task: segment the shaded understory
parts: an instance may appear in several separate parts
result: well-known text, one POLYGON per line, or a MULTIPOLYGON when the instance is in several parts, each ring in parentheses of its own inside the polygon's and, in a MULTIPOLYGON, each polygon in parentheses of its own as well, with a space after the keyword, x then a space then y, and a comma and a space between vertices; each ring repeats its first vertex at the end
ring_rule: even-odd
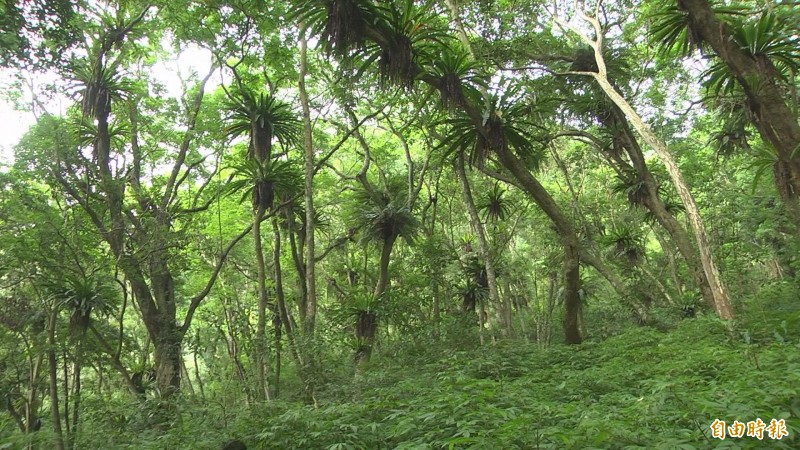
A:
POLYGON ((181 418, 168 433, 141 427, 131 417, 138 414, 120 405, 93 405, 83 433, 83 448, 175 448, 218 449, 228 438, 239 437, 251 448, 284 449, 405 449, 492 448, 515 449, 556 448, 666 448, 798 448, 800 428, 800 340, 786 320, 771 321, 768 329, 753 330, 740 326, 733 330, 714 318, 702 317, 681 322, 667 332, 654 327, 638 327, 601 342, 588 342, 579 346, 556 346, 542 351, 534 345, 508 341, 464 351, 464 342, 434 345, 424 340, 387 350, 357 380, 342 376, 319 393, 319 408, 288 402, 274 402, 247 410, 220 400, 203 406, 188 402, 180 405, 181 418), (712 439, 709 425, 716 419, 728 421, 786 419, 789 436, 778 442, 765 433, 763 442, 751 437, 712 439))

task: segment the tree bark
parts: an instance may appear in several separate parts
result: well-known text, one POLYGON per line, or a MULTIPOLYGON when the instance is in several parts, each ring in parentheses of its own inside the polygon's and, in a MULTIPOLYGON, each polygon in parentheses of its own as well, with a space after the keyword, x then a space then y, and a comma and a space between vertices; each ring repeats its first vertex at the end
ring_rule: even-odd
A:
POLYGON ((552 221, 561 240, 564 251, 564 256, 562 274, 564 282, 564 302, 565 308, 564 327, 565 341, 569 344, 578 344, 582 342, 582 338, 578 324, 578 317, 581 307, 580 292, 580 253, 581 247, 579 238, 572 224, 564 214, 547 191, 533 176, 521 161, 507 149, 501 149, 496 151, 500 162, 520 184, 525 191, 538 205, 552 221))
POLYGON ((64 394, 63 401, 64 407, 63 412, 64 428, 64 433, 66 437, 66 442, 67 448, 71 448, 71 427, 69 410, 70 400, 69 387, 70 389, 68 363, 66 348, 62 352, 63 383, 63 390, 64 394))
POLYGON ((302 301, 305 308, 301 313, 303 317, 302 329, 306 340, 311 343, 311 347, 303 359, 303 367, 304 397, 306 402, 316 404, 313 372, 315 368, 315 354, 314 341, 317 307, 315 244, 316 217, 313 193, 313 179, 315 171, 315 159, 312 136, 312 126, 310 112, 309 101, 305 83, 307 74, 307 41, 305 35, 301 33, 300 42, 300 61, 298 86, 302 111, 303 128, 304 174, 305 235, 306 257, 304 272, 305 292, 306 298, 302 301))
MULTIPOLYGON (((282 273, 278 277, 278 268, 281 267, 279 259, 281 244, 277 237, 274 246, 277 249, 274 256, 276 258, 275 262, 276 272, 276 290, 278 305, 278 312, 282 323, 285 328, 287 340, 289 347, 290 353, 298 367, 302 369, 303 365, 303 359, 300 355, 295 336, 296 334, 296 326, 293 322, 289 314, 289 310, 287 305, 283 288, 282 273)), ((291 239, 295 231, 290 227, 288 233, 291 239)), ((273 225, 275 233, 279 233, 281 230, 273 225)), ((293 259, 295 253, 295 249, 293 249, 293 259)), ((305 290, 301 289, 301 295, 305 290)))
MULTIPOLYGON (((625 115, 647 144, 651 146, 664 164, 671 179, 682 200, 695 235, 703 269, 711 287, 716 312, 723 319, 729 319, 733 318, 733 312, 727 292, 718 272, 708 241, 707 234, 696 204, 681 173, 675 160, 664 142, 660 140, 633 108, 612 85, 608 79, 605 61, 602 53, 603 45, 603 31, 597 18, 589 17, 579 12, 582 18, 591 24, 594 28, 596 36, 595 40, 590 39, 586 34, 574 27, 567 26, 592 47, 597 65, 597 72, 583 72, 593 77, 603 91, 625 115)), ((565 24, 557 19, 557 23, 565 24)))
POLYGON ((59 409, 58 388, 58 370, 56 356, 56 348, 55 331, 58 313, 57 309, 53 308, 50 315, 47 332, 48 332, 48 345, 47 352, 49 375, 50 407, 51 415, 55 437, 54 448, 57 450, 65 450, 65 445, 59 409))
POLYGON ((601 120, 609 130, 617 130, 621 144, 630 158, 632 166, 624 165, 619 169, 632 169, 643 185, 644 193, 641 204, 650 211, 659 223, 668 233, 684 259, 691 275, 703 298, 710 307, 715 308, 715 301, 712 289, 699 258, 699 254, 693 246, 688 232, 667 209, 663 201, 658 194, 658 185, 647 164, 640 146, 625 114, 617 105, 613 105, 611 115, 601 120))
POLYGON ((305 230, 299 230, 296 223, 293 212, 286 213, 286 223, 288 230, 288 234, 291 253, 296 273, 298 278, 297 283, 299 294, 297 303, 301 324, 301 331, 305 332, 303 327, 306 321, 307 306, 308 302, 306 271, 306 267, 304 259, 305 255, 304 251, 305 247, 305 230))
POLYGON ((391 234, 383 241, 381 255, 379 265, 379 277, 372 297, 376 300, 380 300, 384 295, 388 289, 389 285, 389 265, 393 248, 394 245, 398 237, 396 234, 391 234))
POLYGON ((298 354, 295 346, 293 328, 288 316, 283 285, 281 257, 281 249, 282 247, 280 229, 277 216, 272 218, 273 238, 273 254, 274 280, 276 292, 276 302, 273 321, 275 330, 275 339, 276 355, 274 397, 278 398, 280 391, 281 361, 282 345, 282 326, 285 326, 287 339, 290 351, 294 358, 301 372, 302 379, 302 369, 301 360, 298 354))
POLYGON ((257 385, 256 394, 256 400, 265 400, 269 399, 268 385, 266 372, 267 360, 266 331, 266 316, 268 303, 266 283, 266 266, 261 238, 261 223, 265 213, 265 207, 260 203, 256 208, 254 215, 253 226, 252 230, 257 269, 257 274, 256 285, 258 300, 257 311, 257 319, 255 339, 255 348, 256 380, 257 385))
MULTIPOLYGON (((68 196, 79 203, 109 247, 119 268, 130 283, 150 339, 155 346, 156 381, 161 396, 166 398, 177 392, 180 386, 181 343, 185 332, 190 326, 193 312, 208 293, 216 278, 221 262, 207 284, 205 290, 192 299, 183 325, 179 326, 176 321, 175 291, 168 263, 170 259, 171 211, 177 196, 177 189, 186 177, 182 177, 189 148, 195 134, 194 129, 208 80, 214 72, 213 64, 206 77, 201 81, 185 124, 186 130, 179 148, 169 177, 157 200, 146 195, 141 191, 141 152, 138 147, 136 133, 138 129, 134 113, 132 117, 131 152, 134 159, 129 171, 117 171, 120 161, 112 159, 111 135, 109 129, 112 97, 106 89, 95 89, 95 95, 86 95, 83 99, 84 114, 97 122, 97 134, 91 146, 95 165, 84 168, 91 172, 85 179, 98 179, 96 185, 86 187, 86 191, 92 190, 103 205, 95 207, 83 193, 74 175, 78 169, 66 162, 59 160, 52 173, 68 196), (142 214, 136 216, 124 203, 126 187, 131 188, 142 214), (152 217, 152 221, 139 220, 144 216, 152 217)), ((107 73, 106 54, 112 50, 112 39, 105 39, 111 31, 100 37, 103 43, 93 62, 94 74, 90 83, 103 87, 102 73, 107 73)), ((126 25, 123 36, 143 19, 150 7, 146 7, 140 14, 126 25)), ((111 359, 120 366, 118 357, 111 359)), ((108 354, 114 355, 113 348, 108 354)))
MULTIPOLYGON (((356 336, 360 341, 359 347, 355 356, 356 365, 359 370, 370 361, 375 336, 377 328, 377 314, 373 311, 361 311, 357 317, 356 330, 356 336)), ((379 274, 373 294, 373 299, 378 302, 383 298, 389 287, 389 265, 393 247, 398 237, 396 234, 391 234, 385 238, 382 244, 381 254, 379 264, 379 274)))
POLYGON ((609 82, 606 76, 602 54, 596 48, 595 55, 599 66, 603 67, 599 73, 591 73, 606 94, 623 112, 646 142, 651 146, 664 164, 671 179, 682 200, 696 239, 702 265, 711 288, 716 312, 723 319, 733 319, 733 312, 728 294, 717 269, 709 243, 705 227, 694 199, 676 162, 663 141, 659 139, 624 98, 617 92, 609 82))
MULTIPOLYGON (((485 231, 480 219, 465 170, 465 164, 463 152, 459 152, 457 158, 455 165, 455 170, 460 183, 464 202, 469 214, 471 225, 476 234, 478 240, 480 253, 484 263, 484 267, 486 271, 490 303, 496 307, 501 308, 498 290, 496 273, 491 257, 491 252, 486 237, 485 231)), ((504 313, 504 332, 509 332, 510 325, 504 313)))
POLYGON ((784 186, 779 185, 783 182, 777 178, 778 189, 789 210, 793 213, 796 224, 800 228, 800 206, 798 202, 800 191, 800 127, 796 115, 785 101, 787 97, 779 83, 777 71, 771 61, 764 55, 752 55, 738 44, 729 28, 715 17, 711 4, 706 0, 677 0, 678 7, 687 12, 691 30, 713 49, 717 57, 724 62, 745 92, 748 102, 748 107, 754 118, 754 123, 763 139, 774 147, 777 153, 779 163, 785 167, 789 175, 784 186))
POLYGON ((199 334, 196 334, 197 344, 194 348, 192 352, 193 361, 195 376, 199 389, 201 398, 205 401, 205 393, 202 378, 200 375, 200 371, 198 358, 199 342, 199 334))
MULTIPOLYGON (((24 424, 24 433, 31 433, 35 431, 34 424, 39 420, 38 413, 38 409, 40 402, 37 396, 40 383, 40 378, 44 360, 43 354, 41 354, 36 358, 30 371, 30 376, 28 386, 28 391, 25 397, 24 424)), ((38 343, 42 343, 36 336, 38 343)))
POLYGON ((316 314, 315 241, 315 213, 313 193, 314 154, 309 102, 305 84, 305 80, 307 73, 307 42, 304 35, 300 39, 300 60, 299 89, 303 120, 304 173, 305 234, 306 256, 305 278, 307 298, 306 303, 305 320, 303 325, 304 333, 312 337, 314 333, 316 314))
POLYGON ((76 350, 78 354, 74 366, 73 382, 72 415, 72 423, 71 432, 68 431, 69 448, 75 448, 75 443, 77 439, 80 419, 81 391, 81 377, 83 360, 82 353, 83 340, 81 339, 76 350))

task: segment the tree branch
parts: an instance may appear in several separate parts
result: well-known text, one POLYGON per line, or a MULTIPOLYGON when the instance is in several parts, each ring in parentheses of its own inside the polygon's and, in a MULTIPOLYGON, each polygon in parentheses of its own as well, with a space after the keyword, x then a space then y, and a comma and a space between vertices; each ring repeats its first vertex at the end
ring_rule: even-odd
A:
POLYGON ((323 260, 331 251, 341 246, 352 238, 358 231, 360 227, 355 228, 351 228, 346 235, 341 237, 337 239, 324 250, 322 254, 315 256, 315 262, 319 262, 323 260))
POLYGON ((201 82, 196 96, 194 100, 193 109, 190 113, 186 131, 173 167, 170 177, 167 182, 161 202, 161 211, 166 210, 168 206, 176 195, 178 186, 176 184, 180 171, 184 164, 186 156, 194 134, 194 129, 205 92, 205 85, 212 75, 216 68, 212 61, 211 67, 208 72, 201 82))
MULTIPOLYGON (((190 302, 184 321, 180 328, 180 332, 185 335, 189 328, 194 314, 201 303, 211 291, 230 252, 235 246, 239 242, 252 230, 253 225, 252 223, 232 239, 221 253, 209 279, 202 291, 193 297, 190 302)), ((272 212, 264 215, 261 220, 262 222, 273 217, 280 209, 290 204, 299 198, 301 195, 296 195, 274 208, 272 212)))

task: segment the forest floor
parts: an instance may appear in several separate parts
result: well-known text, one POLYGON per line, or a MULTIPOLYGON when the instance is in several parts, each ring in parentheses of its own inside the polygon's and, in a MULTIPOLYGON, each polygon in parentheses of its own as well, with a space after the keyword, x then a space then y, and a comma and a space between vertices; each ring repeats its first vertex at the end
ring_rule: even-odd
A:
POLYGON ((431 346, 421 342, 398 349, 395 355, 382 354, 360 376, 329 385, 318 392, 318 408, 283 400, 248 409, 186 405, 185 417, 166 434, 148 430, 132 436, 116 435, 120 448, 221 448, 221 442, 236 436, 252 448, 285 449, 605 449, 788 448, 800 448, 800 340, 783 325, 770 332, 735 329, 709 316, 679 322, 673 330, 665 331, 652 327, 637 327, 603 341, 573 346, 554 345, 546 349, 517 341, 500 342, 469 350, 455 350, 444 345, 431 346), (713 424, 725 421, 725 440, 714 436, 713 424), (788 436, 778 439, 784 425, 788 436), (754 426, 748 437, 748 423, 754 426))

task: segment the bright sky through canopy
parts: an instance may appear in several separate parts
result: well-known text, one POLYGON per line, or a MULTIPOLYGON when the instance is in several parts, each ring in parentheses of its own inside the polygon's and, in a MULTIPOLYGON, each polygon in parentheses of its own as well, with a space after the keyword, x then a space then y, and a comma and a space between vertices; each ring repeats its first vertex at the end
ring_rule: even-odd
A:
MULTIPOLYGON (((181 78, 187 79, 193 71, 201 78, 208 72, 211 62, 211 55, 208 50, 199 48, 195 45, 191 45, 181 51, 179 55, 171 60, 159 61, 152 69, 151 73, 155 81, 162 83, 167 88, 167 97, 178 97, 182 94, 181 78)), ((13 163, 14 147, 28 130, 36 121, 33 111, 15 111, 13 103, 7 99, 4 91, 0 96, 0 165, 13 163)), ((67 97, 61 97, 48 102, 45 105, 50 113, 61 114, 70 101, 67 97)), ((5 91, 14 78, 14 74, 9 71, 0 75, 0 89, 5 91)), ((54 79, 54 74, 48 73, 43 76, 34 78, 34 83, 39 84, 54 79)), ((21 102, 26 105, 31 104, 31 92, 25 87, 21 102)), ((219 76, 214 76, 208 82, 206 89, 210 90, 220 83, 219 76)), ((169 42, 165 40, 162 48, 170 48, 169 42)))
POLYGON ((5 100, 0 100, 0 164, 10 164, 13 156, 13 147, 35 121, 32 114, 28 112, 15 111, 12 104, 5 100))

